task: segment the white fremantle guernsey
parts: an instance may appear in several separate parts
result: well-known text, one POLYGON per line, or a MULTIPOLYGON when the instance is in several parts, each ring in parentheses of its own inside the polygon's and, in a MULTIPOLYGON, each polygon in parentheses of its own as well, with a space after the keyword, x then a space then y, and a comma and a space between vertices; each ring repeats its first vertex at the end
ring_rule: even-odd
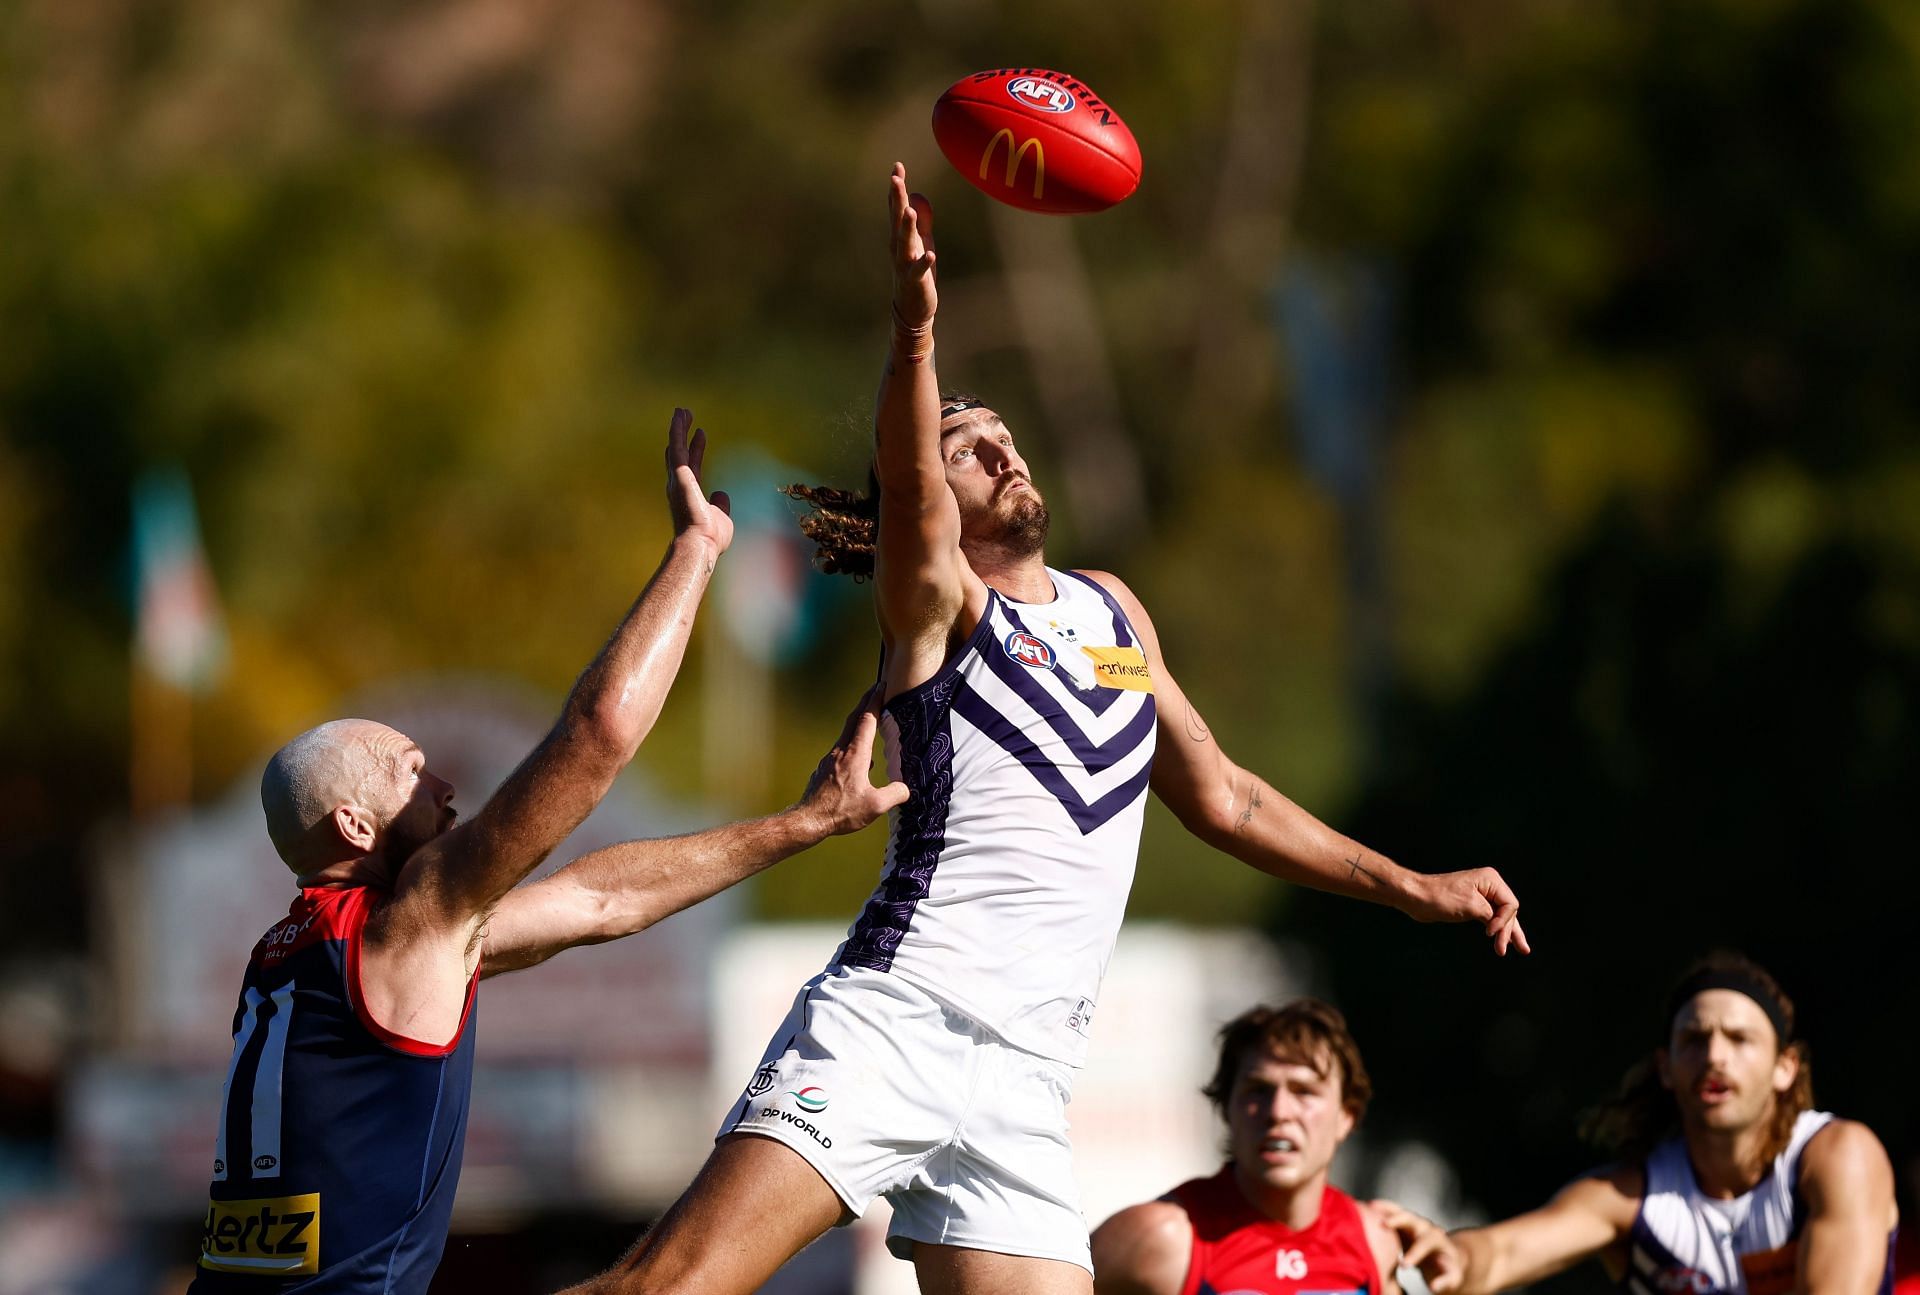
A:
MULTIPOLYGON (((1645 1196, 1631 1233, 1627 1266, 1622 1283, 1632 1295, 1785 1295, 1797 1282, 1797 1247, 1806 1212, 1799 1189, 1800 1160, 1808 1141, 1834 1118, 1830 1113, 1807 1111, 1798 1116, 1787 1146, 1752 1190, 1728 1201, 1709 1197, 1698 1186, 1683 1139, 1676 1137, 1660 1143, 1647 1158, 1645 1196)), ((1891 1288, 1891 1263, 1888 1278, 1879 1289, 1884 1292, 1891 1288)))
POLYGON ((912 798, 893 813, 882 880, 835 957, 833 966, 870 968, 900 976, 1020 1048, 1076 1067, 1084 1061, 1092 1017, 1133 878, 1155 743, 1155 698, 1138 637, 1113 596, 1088 577, 1048 568, 1057 596, 1048 604, 1018 604, 989 589, 986 613, 969 641, 931 680, 888 701, 882 720, 890 775, 907 783, 912 798))

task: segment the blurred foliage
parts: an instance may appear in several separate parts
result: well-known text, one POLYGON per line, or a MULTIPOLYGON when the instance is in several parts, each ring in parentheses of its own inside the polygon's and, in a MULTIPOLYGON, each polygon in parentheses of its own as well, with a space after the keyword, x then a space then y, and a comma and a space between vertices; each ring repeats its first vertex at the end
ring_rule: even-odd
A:
POLYGON ((1394 565, 1401 668, 1349 828, 1427 870, 1495 864, 1519 891, 1536 955, 1500 964, 1471 941, 1397 929, 1378 915, 1313 895, 1292 907, 1280 928, 1314 942, 1363 1039, 1380 1093, 1373 1130, 1433 1138, 1495 1213, 1526 1207, 1593 1155, 1573 1145, 1574 1117, 1662 1036, 1664 990, 1686 961, 1714 946, 1741 947, 1773 968, 1799 1001, 1823 1104, 1871 1122, 1904 1164, 1920 1144, 1906 1075, 1884 1064, 1886 1024, 1920 1013, 1920 981, 1901 962, 1915 894, 1905 800, 1920 773, 1919 383, 1912 362, 1920 240, 1909 125, 1920 110, 1920 28, 1909 5, 1857 2, 1552 7, 1500 50, 1477 45, 1453 65, 1408 63, 1408 34, 1354 14, 1327 14, 1324 131, 1376 158, 1369 166, 1321 148, 1309 229, 1369 234, 1406 276, 1408 407, 1395 444, 1394 565), (1417 199, 1383 181, 1388 166, 1418 178, 1417 199), (1425 109, 1428 129, 1392 125, 1425 109))
MULTIPOLYGON (((0 14, 0 782, 15 813, 0 849, 0 936, 23 953, 83 943, 88 832, 124 813, 127 752, 126 492, 143 467, 178 461, 193 477, 233 640, 234 670, 195 710, 195 786, 204 797, 252 774, 263 753, 367 684, 436 670, 515 676, 559 696, 645 578, 666 538, 657 453, 670 405, 688 403, 714 435, 713 485, 749 445, 824 479, 857 481, 885 316, 883 175, 901 157, 940 211, 944 378, 989 392, 1020 430, 1043 487, 1059 478, 995 223, 932 146, 925 115, 942 87, 978 65, 1065 66, 1123 110, 1147 158, 1144 188, 1118 210, 1070 226, 1148 508, 1128 534, 1091 547, 1060 509, 1055 560, 1120 569, 1153 610, 1170 662, 1235 758, 1417 868, 1498 864, 1522 891, 1540 954, 1498 966, 1463 932, 1412 932, 1353 904, 1291 902, 1276 920, 1322 950, 1382 1077, 1376 1120, 1440 1137, 1488 1203, 1518 1205, 1578 1163, 1565 1132, 1633 1046, 1612 1030, 1696 946, 1725 938, 1772 959, 1802 998, 1834 1087, 1910 1149, 1914 1132, 1875 1081, 1857 991, 1912 993, 1886 960, 1911 899, 1895 817, 1916 747, 1920 461, 1914 367, 1920 223, 1920 19, 1903 0, 1426 1, 1350 6, 1013 5, 982 0, 684 5, 597 0, 302 4, 289 0, 22 0, 0 14), (1396 283, 1398 388, 1380 462, 1388 696, 1363 695, 1345 517, 1295 453, 1269 297, 1289 256, 1379 264, 1396 283), (1449 1110, 1513 1113, 1522 1134, 1493 1143, 1449 1110)), ((774 778, 795 792, 872 668, 871 617, 858 593, 838 597, 819 641, 776 681, 774 778)), ((1229 921, 1281 902, 1261 876, 1211 856, 1153 811, 1133 913, 1229 921)), ((772 872, 755 893, 769 915, 849 916, 871 886, 880 849, 868 836, 772 872)), ((700 650, 639 763, 669 787, 735 813, 765 809, 698 785, 700 650)))

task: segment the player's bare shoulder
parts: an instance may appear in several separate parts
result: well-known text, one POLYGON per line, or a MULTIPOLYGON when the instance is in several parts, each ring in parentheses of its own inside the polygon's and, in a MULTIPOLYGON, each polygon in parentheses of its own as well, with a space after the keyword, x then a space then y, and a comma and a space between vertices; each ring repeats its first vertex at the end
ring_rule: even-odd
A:
POLYGON ((1185 1208, 1172 1199, 1162 1198, 1128 1207, 1111 1216, 1093 1232, 1091 1240, 1097 1295, 1176 1295, 1182 1288, 1192 1253, 1193 1226, 1185 1208))
POLYGON ((1379 1289, 1386 1295, 1395 1295, 1403 1289, 1398 1280, 1399 1262, 1404 1249, 1397 1233, 1384 1219, 1376 1202, 1356 1201, 1367 1246, 1373 1257, 1379 1276, 1379 1289))
POLYGON ((1826 1199, 1885 1199, 1889 1212, 1888 1227, 1897 1220, 1897 1208, 1893 1202, 1893 1170, 1885 1147, 1869 1127, 1857 1121, 1835 1118, 1810 1137, 1800 1157, 1799 1184, 1809 1203, 1817 1207, 1826 1199))
POLYGON ((1151 618, 1142 602, 1121 578, 1109 571, 1092 569, 1076 569, 1075 574, 1093 582, 1111 596, 1123 612, 1140 638, 1151 663, 1158 665, 1160 656, 1158 639, 1151 618))

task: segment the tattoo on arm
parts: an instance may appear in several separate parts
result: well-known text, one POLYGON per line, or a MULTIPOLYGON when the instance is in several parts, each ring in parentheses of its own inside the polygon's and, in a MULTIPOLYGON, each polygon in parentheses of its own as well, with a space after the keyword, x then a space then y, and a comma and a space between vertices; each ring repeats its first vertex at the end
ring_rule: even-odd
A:
POLYGON ((1196 711, 1189 702, 1186 709, 1186 727, 1189 737, 1198 742, 1205 742, 1210 740, 1210 731, 1196 711))
POLYGON ((1263 805, 1259 786, 1256 782, 1250 793, 1249 802, 1239 817, 1234 828, 1236 834, 1241 833, 1250 823, 1256 811, 1263 805))
POLYGON ((1349 881, 1354 880, 1356 876, 1364 876, 1369 880, 1377 883, 1379 879, 1376 874, 1365 868, 1361 862, 1364 857, 1364 852, 1357 850, 1355 854, 1347 860, 1350 868, 1349 881))

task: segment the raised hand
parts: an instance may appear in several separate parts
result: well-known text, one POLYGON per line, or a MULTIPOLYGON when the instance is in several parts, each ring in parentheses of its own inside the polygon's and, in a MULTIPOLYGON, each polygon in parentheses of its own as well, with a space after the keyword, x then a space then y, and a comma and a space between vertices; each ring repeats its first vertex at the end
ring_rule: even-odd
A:
POLYGON ((823 757, 811 778, 799 806, 820 815, 827 832, 834 835, 856 832, 909 799, 909 789, 899 780, 878 788, 872 785, 870 771, 882 690, 877 683, 851 712, 834 747, 823 757))
POLYGON ((716 492, 710 497, 704 494, 701 480, 706 444, 705 430, 694 428, 689 439, 688 431, 692 418, 691 411, 676 407, 671 420, 666 455, 668 475, 667 496, 676 536, 691 535, 707 539, 713 545, 715 557, 728 549, 733 533, 729 500, 726 492, 716 492))
POLYGON ((932 208, 924 196, 907 192, 905 165, 896 162, 889 181, 889 204, 891 219, 890 261, 894 283, 893 308, 897 324, 910 331, 930 327, 937 308, 932 208))
POLYGON ((1453 1240, 1438 1225, 1391 1200, 1375 1199, 1362 1206, 1397 1236, 1403 1249, 1398 1267, 1418 1269, 1434 1295, 1444 1295, 1459 1288, 1464 1276, 1464 1261, 1453 1240))
POLYGON ((1487 935, 1494 940, 1496 954, 1504 956, 1511 946, 1524 954, 1531 952, 1530 944, 1518 920, 1519 900, 1495 868, 1486 867, 1426 876, 1412 898, 1402 905, 1404 911, 1416 920, 1426 922, 1481 922, 1487 935))

